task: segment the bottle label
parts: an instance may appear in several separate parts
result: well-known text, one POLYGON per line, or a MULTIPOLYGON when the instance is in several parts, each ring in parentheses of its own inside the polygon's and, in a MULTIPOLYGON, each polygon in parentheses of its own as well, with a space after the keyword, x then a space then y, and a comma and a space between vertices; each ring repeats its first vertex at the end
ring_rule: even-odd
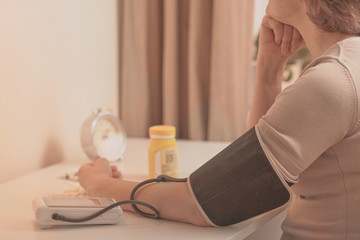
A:
POLYGON ((177 158, 177 148, 169 148, 158 151, 155 155, 154 157, 155 163, 155 175, 157 176, 162 174, 174 177, 177 177, 178 173, 177 158))

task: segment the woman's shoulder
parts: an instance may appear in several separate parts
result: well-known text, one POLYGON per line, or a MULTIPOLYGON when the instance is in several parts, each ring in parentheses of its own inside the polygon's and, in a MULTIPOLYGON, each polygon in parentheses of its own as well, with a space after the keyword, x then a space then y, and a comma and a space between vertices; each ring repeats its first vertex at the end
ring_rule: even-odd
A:
POLYGON ((299 77, 287 90, 306 92, 314 92, 314 94, 322 95, 324 94, 328 96, 331 95, 346 95, 350 94, 352 95, 356 94, 355 92, 354 81, 350 73, 348 68, 341 62, 339 58, 332 56, 324 56, 309 64, 299 77))
POLYGON ((306 78, 315 79, 320 82, 322 80, 328 82, 335 81, 341 84, 350 84, 354 86, 359 85, 360 81, 360 37, 355 37, 353 38, 349 38, 336 43, 324 52, 323 55, 313 60, 302 72, 299 78, 300 79, 306 78))
MULTIPOLYGON (((360 68, 355 71, 359 71, 358 77, 354 77, 354 71, 344 61, 341 56, 327 55, 329 56, 323 56, 312 62, 302 73, 295 83, 285 90, 290 92, 295 95, 301 95, 305 98, 310 99, 313 101, 321 101, 326 106, 333 108, 333 109, 338 108, 347 113, 347 117, 349 126, 349 131, 351 133, 359 121, 359 115, 358 117, 360 102, 359 104, 360 86, 360 68)), ((316 104, 313 102, 309 102, 309 104, 316 104)))

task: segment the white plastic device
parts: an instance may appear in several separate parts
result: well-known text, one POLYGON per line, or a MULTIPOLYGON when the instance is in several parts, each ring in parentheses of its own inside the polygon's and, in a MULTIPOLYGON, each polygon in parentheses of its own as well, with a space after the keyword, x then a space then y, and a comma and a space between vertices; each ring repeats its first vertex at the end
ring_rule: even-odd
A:
POLYGON ((110 205, 116 202, 114 199, 110 198, 88 197, 79 197, 57 196, 51 196, 47 197, 38 197, 34 199, 32 204, 34 213, 35 214, 36 222, 43 228, 47 228, 56 225, 77 225, 100 224, 114 224, 118 223, 123 213, 121 207, 116 207, 91 220, 85 222, 77 223, 66 222, 52 219, 52 215, 56 213, 72 218, 81 218, 89 216, 110 205))

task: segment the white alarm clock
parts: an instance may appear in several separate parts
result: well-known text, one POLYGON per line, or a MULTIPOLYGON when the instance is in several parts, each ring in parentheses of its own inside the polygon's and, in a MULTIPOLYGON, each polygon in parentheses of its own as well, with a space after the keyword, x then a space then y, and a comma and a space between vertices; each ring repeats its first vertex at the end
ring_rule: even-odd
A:
POLYGON ((81 129, 81 141, 82 147, 87 156, 92 160, 95 160, 100 157, 103 157, 107 159, 111 162, 117 161, 122 159, 125 151, 127 139, 125 130, 119 118, 114 115, 109 111, 101 109, 97 109, 90 117, 85 120, 81 129))

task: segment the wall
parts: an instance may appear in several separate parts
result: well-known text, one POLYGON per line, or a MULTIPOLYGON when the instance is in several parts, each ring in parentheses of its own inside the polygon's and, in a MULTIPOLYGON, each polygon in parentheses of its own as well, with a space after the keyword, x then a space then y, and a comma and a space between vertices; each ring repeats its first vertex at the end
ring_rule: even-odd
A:
POLYGON ((253 29, 254 37, 256 37, 260 28, 261 24, 262 18, 265 14, 267 4, 269 0, 255 0, 255 7, 254 20, 254 24, 253 29))
POLYGON ((49 165, 58 162, 76 159, 87 161, 81 149, 79 131, 83 120, 90 115, 93 110, 99 107, 111 108, 117 115, 118 106, 117 39, 117 17, 116 0, 33 0, 29 1, 17 0, 0 0, 0 7, 0 183, 49 165))

